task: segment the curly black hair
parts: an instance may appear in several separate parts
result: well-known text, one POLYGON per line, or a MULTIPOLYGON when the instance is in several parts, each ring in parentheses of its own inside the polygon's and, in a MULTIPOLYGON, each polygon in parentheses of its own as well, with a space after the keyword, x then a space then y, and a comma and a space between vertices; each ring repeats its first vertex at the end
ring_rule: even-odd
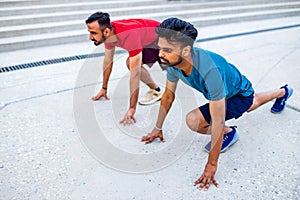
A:
POLYGON ((156 33, 158 37, 164 38, 169 42, 178 42, 182 43, 183 46, 189 46, 193 47, 194 42, 197 37, 198 33, 196 28, 190 23, 189 23, 177 18, 169 18, 165 20, 162 23, 156 27, 156 33))

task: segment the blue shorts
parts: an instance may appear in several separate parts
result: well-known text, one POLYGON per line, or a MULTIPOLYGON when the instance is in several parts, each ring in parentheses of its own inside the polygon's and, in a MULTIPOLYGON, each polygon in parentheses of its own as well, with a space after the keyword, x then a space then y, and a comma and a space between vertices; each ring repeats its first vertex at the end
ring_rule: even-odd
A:
MULTIPOLYGON (((240 95, 236 95, 226 100, 226 112, 225 121, 228 120, 235 118, 236 119, 238 118, 252 106, 254 98, 254 94, 251 95, 246 97, 240 95)), ((199 108, 206 121, 209 123, 211 122, 211 116, 209 110, 209 103, 206 104, 199 107, 199 108)))

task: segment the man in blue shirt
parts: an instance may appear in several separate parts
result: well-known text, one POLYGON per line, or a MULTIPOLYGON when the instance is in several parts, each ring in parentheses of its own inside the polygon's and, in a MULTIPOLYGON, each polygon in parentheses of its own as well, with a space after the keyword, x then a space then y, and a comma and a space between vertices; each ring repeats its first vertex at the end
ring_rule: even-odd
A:
POLYGON ((199 189, 205 188, 207 190, 210 186, 211 181, 216 187, 218 184, 214 177, 217 169, 219 154, 235 143, 238 139, 237 131, 235 127, 229 127, 225 125, 225 121, 234 118, 239 118, 243 113, 252 111, 261 105, 276 98, 275 102, 271 109, 272 113, 280 113, 285 107, 286 100, 292 95, 293 90, 287 85, 273 91, 258 94, 254 94, 251 82, 244 76, 239 71, 235 66, 229 63, 221 56, 215 53, 200 48, 192 47, 197 35, 197 31, 192 24, 176 18, 169 18, 164 21, 155 29, 158 36, 158 45, 160 49, 159 56, 162 64, 167 67, 167 75, 166 88, 162 97, 156 125, 150 133, 141 139, 147 144, 158 138, 163 142, 163 135, 162 128, 164 120, 168 113, 175 98, 175 91, 179 79, 193 88, 202 93, 209 102, 189 112, 186 117, 186 122, 189 128, 196 132, 204 134, 211 134, 211 141, 205 146, 205 150, 209 152, 208 160, 203 173, 194 183, 196 185, 200 184, 199 189))

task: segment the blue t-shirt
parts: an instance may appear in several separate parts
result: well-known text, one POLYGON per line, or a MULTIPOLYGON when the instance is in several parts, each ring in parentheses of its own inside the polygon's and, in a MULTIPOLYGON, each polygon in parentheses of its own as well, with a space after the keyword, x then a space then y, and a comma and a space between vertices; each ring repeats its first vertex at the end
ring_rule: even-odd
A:
POLYGON ((204 94, 206 99, 211 100, 218 100, 224 98, 228 99, 238 94, 246 97, 254 93, 251 82, 244 76, 243 76, 235 66, 229 63, 221 56, 217 54, 200 48, 194 47, 193 50, 193 65, 192 73, 188 76, 185 75, 182 70, 176 68, 172 66, 167 68, 167 79, 172 82, 176 82, 180 79, 185 83, 204 94))

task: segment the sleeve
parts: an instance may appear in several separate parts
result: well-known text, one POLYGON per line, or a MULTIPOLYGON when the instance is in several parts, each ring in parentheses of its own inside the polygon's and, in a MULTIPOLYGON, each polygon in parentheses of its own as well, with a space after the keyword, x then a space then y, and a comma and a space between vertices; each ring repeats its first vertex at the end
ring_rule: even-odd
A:
POLYGON ((179 79, 176 75, 174 69, 171 68, 173 67, 168 67, 167 70, 167 80, 171 81, 172 82, 178 82, 179 79))
POLYGON ((114 46, 110 43, 105 42, 104 44, 105 48, 110 50, 110 48, 111 50, 114 46))
POLYGON ((132 57, 142 52, 143 48, 141 38, 137 31, 127 31, 127 34, 124 40, 123 45, 124 49, 126 49, 129 53, 129 57, 132 57))
POLYGON ((226 95, 225 88, 225 84, 223 80, 222 75, 218 69, 219 68, 214 68, 210 70, 209 70, 205 77, 204 76, 205 85, 206 91, 207 89, 206 98, 209 100, 219 100, 225 97, 226 95))

